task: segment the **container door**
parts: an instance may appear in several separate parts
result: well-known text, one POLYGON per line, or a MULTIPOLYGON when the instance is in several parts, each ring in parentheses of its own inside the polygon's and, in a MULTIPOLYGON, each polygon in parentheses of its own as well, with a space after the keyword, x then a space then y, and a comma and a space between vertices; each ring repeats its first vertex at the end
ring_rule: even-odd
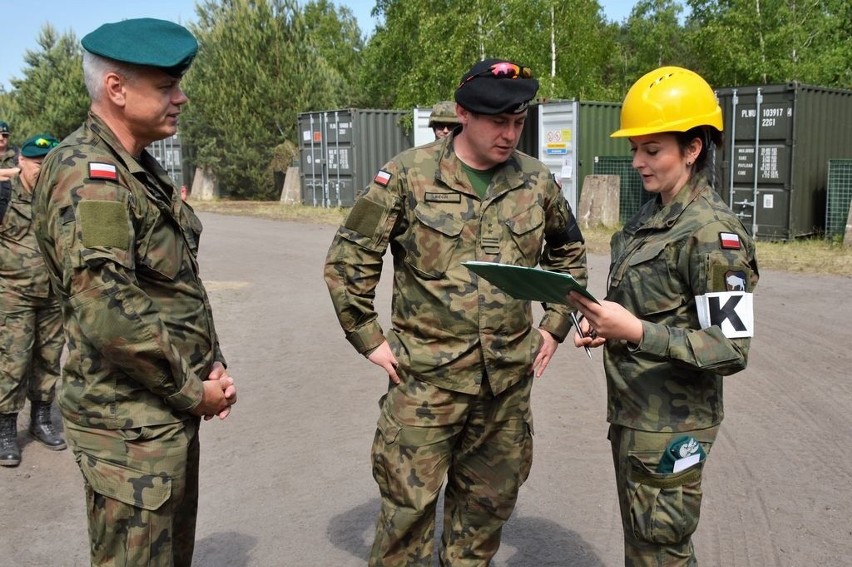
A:
POLYGON ((323 148, 324 132, 321 113, 301 113, 298 118, 300 137, 300 175, 302 183, 302 204, 315 207, 324 205, 323 183, 325 162, 323 156, 323 148))
POLYGON ((748 230, 758 239, 783 240, 792 237, 790 222, 793 199, 792 168, 794 109, 793 93, 786 86, 778 87, 769 86, 720 90, 718 94, 725 118, 725 144, 720 164, 723 183, 717 189, 748 230))
POLYGON ((578 103, 573 101, 546 103, 539 105, 538 125, 539 133, 539 158, 550 170, 561 184, 564 195, 572 209, 576 211, 578 202, 577 175, 577 161, 576 140, 578 103))
POLYGON ((324 113, 326 139, 325 150, 327 179, 327 200, 324 206, 341 207, 353 206, 354 202, 353 176, 354 172, 354 138, 353 134, 354 124, 354 110, 339 110, 324 113))

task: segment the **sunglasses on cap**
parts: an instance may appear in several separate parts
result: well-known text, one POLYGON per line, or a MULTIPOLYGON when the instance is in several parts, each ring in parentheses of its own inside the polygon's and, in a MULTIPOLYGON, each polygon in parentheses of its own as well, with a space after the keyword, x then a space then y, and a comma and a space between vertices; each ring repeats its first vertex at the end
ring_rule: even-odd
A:
POLYGON ((492 76, 496 78, 516 79, 521 78, 532 79, 532 73, 531 68, 508 62, 500 62, 492 65, 487 69, 468 77, 461 82, 457 88, 460 88, 468 82, 480 76, 492 76))
POLYGON ((53 148, 57 146, 58 142, 50 140, 43 138, 38 138, 33 142, 36 147, 41 148, 53 148))

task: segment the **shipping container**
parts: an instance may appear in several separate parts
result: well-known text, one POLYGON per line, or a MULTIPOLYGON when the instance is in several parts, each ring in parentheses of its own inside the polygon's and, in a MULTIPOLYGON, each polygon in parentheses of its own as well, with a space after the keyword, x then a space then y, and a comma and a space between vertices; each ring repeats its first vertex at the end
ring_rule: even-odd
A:
POLYGON ((852 91, 792 83, 777 85, 751 86, 718 89, 716 93, 723 111, 725 141, 717 163, 717 176, 721 181, 717 190, 758 240, 788 240, 822 233, 826 226, 826 184, 829 160, 852 158, 852 91))
POLYGON ((146 149, 160 164, 168 173, 174 184, 178 188, 186 184, 183 169, 183 160, 181 139, 178 133, 167 138, 156 141, 147 147, 146 149))
POLYGON ((347 207, 353 205, 357 196, 371 181, 380 167, 401 151, 412 147, 411 134, 403 131, 402 120, 410 113, 406 111, 361 109, 341 109, 334 110, 300 113, 298 117, 300 160, 300 170, 303 204, 318 207, 347 207))

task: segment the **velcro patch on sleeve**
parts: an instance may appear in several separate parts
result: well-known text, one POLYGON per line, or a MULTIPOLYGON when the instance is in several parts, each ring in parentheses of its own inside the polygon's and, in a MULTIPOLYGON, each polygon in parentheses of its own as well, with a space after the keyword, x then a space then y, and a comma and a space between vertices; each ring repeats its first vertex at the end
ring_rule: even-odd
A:
POLYGON ((365 198, 360 198, 355 204, 349 213, 344 223, 345 227, 361 235, 369 238, 373 237, 384 215, 385 209, 380 205, 365 198))
POLYGON ((89 172, 89 178, 92 179, 113 180, 117 180, 117 167, 113 164, 98 162, 91 162, 88 164, 89 172))
POLYGON ((702 330, 715 325, 720 327, 725 337, 730 338, 745 338, 754 336, 753 294, 744 292, 713 292, 696 297, 697 313, 702 330))
POLYGON ((719 234, 720 244, 722 249, 741 249, 742 245, 741 244, 740 238, 737 234, 728 232, 720 232, 719 234))
POLYGON ((383 170, 379 170, 374 179, 374 182, 382 186, 387 186, 392 178, 392 174, 390 172, 383 170))
POLYGON ((128 213, 123 203, 115 201, 104 201, 88 200, 79 202, 77 208, 83 244, 86 248, 101 247, 110 247, 127 251, 130 245, 129 220, 128 213))

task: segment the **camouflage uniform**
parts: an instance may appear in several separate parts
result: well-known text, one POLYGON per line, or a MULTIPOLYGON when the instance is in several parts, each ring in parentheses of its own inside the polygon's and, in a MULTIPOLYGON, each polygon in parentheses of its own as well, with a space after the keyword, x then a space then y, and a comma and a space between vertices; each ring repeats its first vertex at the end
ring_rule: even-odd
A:
MULTIPOLYGON (((389 244, 395 261, 392 324, 386 338, 399 364, 397 372, 403 382, 384 395, 373 447, 373 472, 383 498, 370 565, 431 565, 436 501, 446 472, 447 478, 441 560, 446 565, 486 565, 499 546, 501 528, 513 510, 519 488, 528 475, 532 457, 532 416, 529 403, 532 363, 541 345, 541 335, 533 328, 530 302, 513 299, 460 265, 465 260, 493 261, 569 272, 581 282, 586 282, 585 250, 577 224, 558 186, 542 163, 518 152, 497 168, 483 200, 476 194, 453 148, 454 136, 404 152, 385 165, 338 230, 328 254, 324 275, 338 316, 349 342, 365 356, 385 341, 372 301, 381 272, 383 256, 389 244)), ((561 341, 571 327, 567 306, 547 305, 540 326, 561 341)))
POLYGON ((747 293, 753 292, 759 278, 753 242, 739 220, 700 175, 695 177, 665 206, 661 206, 659 197, 649 203, 612 238, 608 299, 618 303, 642 320, 644 335, 639 346, 619 341, 606 342, 605 361, 608 389, 608 418, 624 532, 626 565, 694 565, 691 535, 697 526, 700 511, 702 463, 675 474, 656 473, 656 467, 668 442, 687 434, 699 440, 708 456, 723 417, 722 378, 746 368, 750 338, 727 338, 716 324, 701 330, 695 296, 726 291, 726 274, 742 274, 747 293), (737 234, 740 245, 732 249, 721 245, 721 234, 737 234))
POLYGON ((0 326, 3 330, 0 336, 0 414, 17 414, 23 409, 26 397, 32 402, 51 404, 54 398, 55 386, 60 373, 60 355, 64 343, 59 305, 50 288, 47 271, 36 241, 34 224, 32 220, 32 195, 24 188, 19 175, 11 179, 12 194, 10 203, 0 224, 0 326))
POLYGON ((16 148, 9 148, 0 155, 0 169, 13 168, 18 166, 17 162, 17 158, 18 154, 16 148))
POLYGON ((90 113, 88 120, 45 158, 35 191, 36 231, 62 310, 69 351, 58 396, 69 439, 86 482, 93 564, 189 565, 193 552, 198 471, 198 418, 188 413, 202 401, 203 385, 215 360, 223 363, 207 294, 200 280, 197 256, 201 225, 191 208, 181 200, 165 170, 146 152, 134 160, 100 118, 90 113), (135 536, 152 544, 151 549, 139 549, 135 536))

